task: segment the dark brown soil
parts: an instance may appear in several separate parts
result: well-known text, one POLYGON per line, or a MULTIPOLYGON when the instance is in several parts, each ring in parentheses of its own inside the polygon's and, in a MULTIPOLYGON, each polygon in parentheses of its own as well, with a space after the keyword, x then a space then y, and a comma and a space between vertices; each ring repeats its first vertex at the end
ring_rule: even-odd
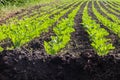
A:
POLYGON ((67 47, 62 51, 64 52, 59 52, 62 54, 53 55, 49 55, 45 52, 43 44, 44 40, 48 40, 46 39, 48 38, 50 33, 46 34, 47 33, 43 34, 42 35, 40 38, 37 38, 32 41, 28 44, 28 47, 24 46, 23 47, 12 50, 5 50, 0 53, 0 80, 120 80, 120 56, 117 57, 117 58, 112 55, 108 55, 104 57, 99 57, 99 56, 95 54, 95 52, 91 46, 90 44, 91 42, 90 41, 87 33, 81 24, 80 24, 82 21, 83 10, 86 4, 86 2, 82 4, 80 9, 78 13, 75 18, 75 25, 74 27, 76 31, 73 33, 72 34, 71 40, 67 47), (43 36, 48 36, 46 37, 43 36))

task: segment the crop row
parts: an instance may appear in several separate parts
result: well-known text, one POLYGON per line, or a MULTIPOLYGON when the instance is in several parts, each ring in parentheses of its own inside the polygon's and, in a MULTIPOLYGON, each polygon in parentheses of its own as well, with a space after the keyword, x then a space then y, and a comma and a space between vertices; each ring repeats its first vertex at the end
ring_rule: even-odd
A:
POLYGON ((114 4, 120 6, 120 2, 118 1, 113 1, 114 4))
POLYGON ((7 22, 6 22, 8 24, 8 23, 11 24, 11 23, 16 23, 19 22, 22 19, 22 20, 25 20, 28 19, 28 18, 32 20, 32 19, 36 19, 37 17, 40 17, 43 16, 49 13, 49 14, 52 13, 53 11, 56 11, 57 9, 63 9, 65 7, 65 5, 67 6, 67 5, 70 5, 70 3, 68 4, 68 3, 64 3, 65 4, 59 5, 59 7, 56 6, 56 4, 52 5, 52 6, 45 6, 45 7, 41 7, 41 8, 37 9, 37 11, 36 10, 34 12, 27 12, 23 14, 20 14, 16 16, 14 18, 10 18, 9 20, 7 20, 7 22), (29 17, 30 17, 30 18, 29 17))
POLYGON ((115 14, 118 15, 120 14, 120 13, 115 11, 115 10, 112 9, 107 6, 106 7, 110 12, 115 14))
MULTIPOLYGON (((24 21, 22 21, 22 20, 17 23, 18 24, 3 25, 0 27, 0 40, 10 39, 12 44, 14 45, 12 47, 14 48, 19 47, 23 45, 36 37, 39 37, 41 33, 48 30, 48 27, 52 26, 53 22, 54 23, 62 16, 72 8, 72 6, 73 6, 76 4, 73 5, 65 10, 61 11, 60 13, 53 16, 53 18, 50 18, 51 14, 47 14, 43 16, 37 18, 31 21, 31 18, 28 18, 24 21)), ((61 10, 58 9, 57 10, 53 12, 53 14, 61 10)), ((76 5, 77 3, 78 3, 77 1, 76 5)))
MULTIPOLYGON (((102 56, 102 55, 105 55, 108 54, 110 50, 114 49, 115 47, 112 45, 111 40, 106 38, 107 36, 109 36, 109 33, 104 28, 101 28, 101 25, 96 23, 94 20, 92 20, 90 16, 89 17, 87 12, 88 10, 87 10, 87 7, 84 9, 83 17, 82 20, 83 20, 83 24, 86 29, 89 35, 90 35, 90 38, 92 42, 91 44, 98 54, 102 56)), ((62 31, 65 33, 64 30, 62 30, 62 26, 61 26, 62 24, 60 24, 60 27, 58 26, 58 29, 53 29, 55 33, 57 36, 51 36, 51 38, 52 40, 51 41, 47 43, 47 42, 44 42, 44 45, 47 52, 47 53, 54 54, 61 50, 59 50, 65 47, 65 45, 70 41, 70 35, 68 35, 68 40, 66 40, 64 41, 64 38, 66 38, 67 39, 67 37, 65 36, 64 35, 60 36, 62 32, 62 31), (64 43, 65 41, 66 43, 64 43), (60 34, 60 35, 59 35, 60 34), (62 40, 63 39, 63 40, 62 40), (63 42, 63 43, 62 43, 63 42)), ((112 21, 109 20, 109 19, 103 17, 102 14, 99 13, 95 8, 94 4, 92 4, 93 5, 93 11, 95 12, 95 15, 98 15, 97 18, 99 18, 98 20, 102 23, 103 23, 103 25, 107 26, 107 25, 110 25, 111 24, 111 22, 117 25, 117 27, 119 26, 119 19, 115 15, 106 12, 103 7, 101 7, 101 5, 97 2, 97 4, 104 13, 107 14, 107 16, 108 16, 113 19, 115 22, 112 22, 112 21), (109 21, 107 24, 106 22, 109 21), (97 12, 98 14, 96 14, 97 12), (98 14, 100 14, 100 15, 98 15, 98 14), (101 19, 100 17, 102 17, 101 19), (107 21, 105 21, 106 19, 107 21), (100 15, 101 15, 101 16, 100 15), (99 17, 98 16, 99 16, 99 17), (104 20, 104 21, 103 21, 104 20)), ((74 30, 71 29, 71 32, 69 30, 67 30, 68 31, 68 34, 69 34, 69 32, 70 32, 70 33, 73 32, 74 30)), ((114 28, 114 30, 117 30, 117 28, 114 28)), ((117 33, 119 30, 116 32, 116 34, 119 34, 117 33)), ((112 27, 115 27, 112 25, 112 27)), ((66 26, 64 26, 64 29, 66 26)), ((63 21, 62 23, 64 23, 63 21)), ((66 23, 67 24, 67 22, 66 23)), ((109 28, 111 30, 110 28, 109 28)), ((70 24, 70 23, 69 23, 70 24)), ((115 32, 115 31, 114 31, 115 32)))
MULTIPOLYGON (((56 4, 52 6, 46 6, 35 10, 35 12, 34 12, 27 16, 28 15, 24 16, 20 21, 18 18, 18 17, 23 15, 27 13, 25 13, 15 17, 9 20, 11 22, 8 24, 4 24, 0 26, 0 50, 7 49, 12 49, 20 47, 24 45, 25 45, 32 40, 37 37, 40 37, 42 32, 48 32, 49 28, 52 28, 52 32, 55 34, 49 37, 52 39, 49 41, 44 41, 44 47, 47 53, 52 54, 57 54, 61 49, 65 48, 68 43, 69 45, 69 42, 71 38, 71 35, 74 31, 75 33, 74 24, 75 26, 74 20, 81 6, 85 1, 79 1, 75 0, 77 1, 72 1, 68 3, 57 4, 60 5, 56 7, 55 8, 56 4), (10 40, 9 41, 11 45, 9 46, 4 46, 8 41, 6 40, 10 40)), ((115 8, 112 4, 100 1, 92 1, 92 8, 93 12, 98 20, 99 20, 100 24, 95 21, 96 20, 92 20, 91 16, 89 15, 88 6, 87 8, 88 4, 91 1, 87 1, 87 4, 86 4, 84 9, 83 10, 82 22, 79 22, 84 26, 79 26, 84 28, 87 32, 91 41, 91 46, 95 49, 96 53, 102 56, 107 54, 111 51, 110 50, 116 49, 115 48, 111 42, 111 39, 107 38, 109 36, 109 32, 104 28, 101 27, 101 25, 104 25, 105 26, 114 33, 120 38, 120 20, 117 16, 119 15, 119 12, 115 11, 114 9, 119 9, 120 8, 115 8), (112 10, 109 6, 105 5, 105 3, 109 5, 114 8, 112 10), (113 20, 109 20, 108 17, 111 19, 113 20), (116 15, 112 14, 113 13, 117 14, 116 15), (108 13, 111 11, 112 13, 108 13), (101 14, 104 13, 105 15, 101 14)))
POLYGON ((88 14, 88 10, 87 6, 86 6, 83 12, 83 18, 82 16, 83 23, 82 23, 85 28, 86 29, 88 33, 92 43, 91 44, 97 53, 102 56, 108 54, 110 50, 114 49, 113 45, 110 43, 109 44, 109 39, 108 39, 105 37, 109 35, 109 34, 105 29, 100 27, 100 24, 98 24, 93 20, 91 18, 88 14))
POLYGON ((103 3, 106 3, 111 9, 115 9, 113 10, 120 12, 120 7, 117 6, 112 3, 108 2, 109 3, 105 2, 103 3))
POLYGON ((48 52, 46 53, 52 54, 56 54, 58 52, 67 45, 71 38, 71 33, 75 31, 73 27, 74 25, 74 20, 75 16, 78 11, 80 7, 79 5, 78 7, 73 10, 68 16, 68 18, 63 19, 56 25, 57 26, 53 28, 53 30, 56 36, 51 36, 51 41, 47 42, 45 40, 44 44, 45 50, 48 52))
POLYGON ((108 1, 103 3, 106 3, 107 5, 111 5, 110 6, 115 8, 115 9, 119 8, 119 6, 112 2, 110 1, 108 1))
POLYGON ((107 16, 105 17, 110 17, 113 21, 119 24, 120 24, 120 21, 118 17, 110 13, 101 5, 100 5, 98 1, 96 1, 96 6, 97 4, 100 10, 101 8, 101 11, 105 13, 107 16))
POLYGON ((119 33, 120 29, 120 25, 118 23, 114 22, 113 22, 109 20, 97 11, 98 10, 94 7, 94 3, 92 7, 94 13, 98 19, 102 24, 106 26, 112 31, 120 37, 120 31, 119 33))

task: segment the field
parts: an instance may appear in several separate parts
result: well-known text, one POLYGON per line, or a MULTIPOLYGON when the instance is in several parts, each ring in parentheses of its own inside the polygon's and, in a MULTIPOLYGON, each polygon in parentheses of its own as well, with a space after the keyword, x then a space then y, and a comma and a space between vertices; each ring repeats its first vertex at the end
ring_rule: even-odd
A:
POLYGON ((120 80, 120 0, 65 0, 67 1, 61 0, 56 0, 46 3, 45 3, 28 8, 23 9, 18 12, 11 14, 4 18, 0 19, 0 80, 120 80))

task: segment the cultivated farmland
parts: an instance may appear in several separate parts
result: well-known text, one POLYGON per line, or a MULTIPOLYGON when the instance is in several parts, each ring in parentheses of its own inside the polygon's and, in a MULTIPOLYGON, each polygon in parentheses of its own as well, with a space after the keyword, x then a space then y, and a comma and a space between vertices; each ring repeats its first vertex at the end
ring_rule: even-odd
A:
POLYGON ((17 13, 0 20, 0 68, 1 72, 0 73, 0 80, 119 80, 120 72, 120 0, 65 0, 67 1, 61 0, 59 1, 55 0, 55 1, 44 4, 37 5, 28 9, 25 9, 17 13))

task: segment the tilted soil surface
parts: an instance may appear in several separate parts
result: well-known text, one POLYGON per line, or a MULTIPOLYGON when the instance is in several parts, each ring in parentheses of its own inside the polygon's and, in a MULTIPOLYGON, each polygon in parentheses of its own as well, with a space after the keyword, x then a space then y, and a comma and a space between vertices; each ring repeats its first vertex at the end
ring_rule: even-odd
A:
MULTIPOLYGON (((69 44, 60 52, 56 55, 50 55, 46 54, 45 50, 43 45, 44 41, 49 41, 50 39, 50 35, 53 35, 53 31, 52 33, 51 30, 47 33, 43 33, 39 38, 36 38, 23 47, 12 50, 5 50, 0 53, 0 80, 120 80, 120 61, 119 52, 114 52, 106 56, 102 57, 98 56, 90 44, 91 44, 91 42, 89 38, 89 36, 83 27, 82 23, 81 25, 83 12, 86 2, 84 2, 81 6, 75 18, 75 23, 74 27, 76 31, 71 34, 71 40, 69 44), (116 57, 115 54, 118 54, 116 57)), ((68 14, 69 13, 64 14, 67 16, 68 14)), ((91 14, 92 16, 92 12, 90 12, 91 14)))

